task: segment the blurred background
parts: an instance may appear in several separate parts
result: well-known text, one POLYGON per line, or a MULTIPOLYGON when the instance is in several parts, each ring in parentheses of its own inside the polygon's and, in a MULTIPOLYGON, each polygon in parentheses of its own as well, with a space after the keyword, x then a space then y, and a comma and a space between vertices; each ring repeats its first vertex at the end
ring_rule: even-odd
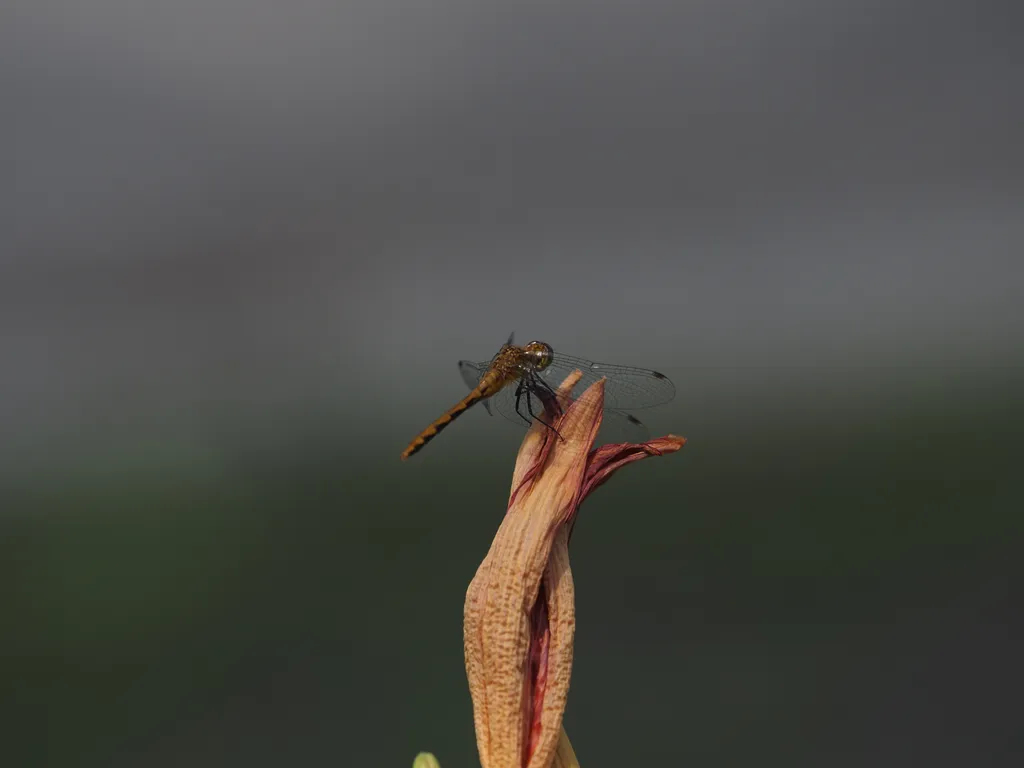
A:
POLYGON ((502 517, 520 430, 476 408, 406 464, 397 459, 406 442, 465 391, 455 361, 488 359, 512 330, 581 357, 661 369, 678 385, 674 403, 641 414, 654 434, 681 433, 691 441, 681 453, 626 468, 584 504, 572 544, 578 607, 576 663, 565 723, 582 765, 808 765, 1014 764, 1024 749, 1020 713, 1022 489, 1017 474, 1024 428, 1024 170, 1021 13, 1012 3, 850 2, 433 2, 12 0, 0 26, 0 141, 6 160, 0 191, 0 552, 5 766, 403 766, 427 748, 448 768, 478 765, 461 649, 463 594, 502 517))

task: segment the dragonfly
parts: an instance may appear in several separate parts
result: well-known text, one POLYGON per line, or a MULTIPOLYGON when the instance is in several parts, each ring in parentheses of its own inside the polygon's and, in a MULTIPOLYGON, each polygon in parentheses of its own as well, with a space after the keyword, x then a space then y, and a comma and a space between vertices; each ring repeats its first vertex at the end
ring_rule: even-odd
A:
POLYGON ((646 433, 642 421, 625 411, 650 407, 670 402, 675 394, 675 386, 664 374, 649 369, 600 363, 554 351, 550 344, 540 341, 532 341, 522 346, 514 344, 514 332, 491 360, 482 362, 458 361, 460 373, 471 391, 415 437, 401 454, 403 461, 416 453, 470 407, 481 402, 489 413, 496 411, 514 423, 527 428, 535 420, 554 430, 548 419, 560 412, 556 391, 561 382, 575 370, 581 371, 582 377, 577 385, 580 391, 605 377, 604 416, 627 427, 632 434, 646 433))

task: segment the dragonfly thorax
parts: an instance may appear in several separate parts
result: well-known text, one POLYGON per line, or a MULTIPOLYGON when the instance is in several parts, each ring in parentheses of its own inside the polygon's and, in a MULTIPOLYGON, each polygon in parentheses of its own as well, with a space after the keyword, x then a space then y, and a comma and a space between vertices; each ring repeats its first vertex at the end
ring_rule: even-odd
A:
POLYGON ((548 367, 552 361, 554 353, 552 348, 549 344, 538 341, 532 341, 523 347, 524 356, 529 364, 536 370, 542 370, 548 367))

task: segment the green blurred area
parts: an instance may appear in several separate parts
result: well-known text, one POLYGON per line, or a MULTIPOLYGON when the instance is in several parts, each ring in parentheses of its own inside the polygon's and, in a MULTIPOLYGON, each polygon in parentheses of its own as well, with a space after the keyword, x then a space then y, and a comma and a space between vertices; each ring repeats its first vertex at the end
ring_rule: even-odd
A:
MULTIPOLYGON (((888 737, 887 753, 916 757, 1003 754, 1019 729, 994 701, 1011 687, 1009 626, 1016 621, 1023 494, 1016 474, 1024 422, 1023 377, 1008 371, 936 385, 920 380, 881 388, 854 404, 823 389, 816 400, 780 400, 754 417, 728 420, 728 397, 708 411, 688 399, 650 423, 690 438, 682 453, 629 466, 585 503, 571 544, 578 605, 576 662, 566 724, 582 765, 730 764, 762 758, 806 765, 853 764, 888 737)), ((267 455, 242 455, 185 469, 158 456, 107 457, 101 464, 6 482, 2 530, 5 684, 6 766, 408 765, 418 750, 431 750, 445 767, 477 765, 470 705, 462 663, 461 615, 464 592, 504 511, 517 436, 481 418, 450 430, 409 463, 398 462, 398 452, 419 423, 384 424, 335 413, 267 455)))

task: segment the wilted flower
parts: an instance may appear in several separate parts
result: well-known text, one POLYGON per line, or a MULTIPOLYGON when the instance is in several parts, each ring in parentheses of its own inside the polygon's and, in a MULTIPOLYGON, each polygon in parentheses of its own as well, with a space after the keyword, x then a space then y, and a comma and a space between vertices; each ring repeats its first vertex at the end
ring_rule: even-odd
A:
POLYGON ((620 467, 638 459, 673 452, 683 447, 686 439, 671 435, 640 444, 613 444, 590 450, 601 423, 605 380, 598 381, 571 403, 569 394, 581 375, 577 372, 558 389, 563 412, 553 423, 561 438, 544 426, 536 423, 527 434, 517 458, 508 508, 489 551, 468 588, 464 613, 465 661, 472 699, 478 751, 483 768, 567 768, 578 765, 562 726, 571 672, 575 623, 574 590, 568 555, 568 541, 576 512, 586 496, 620 467))

